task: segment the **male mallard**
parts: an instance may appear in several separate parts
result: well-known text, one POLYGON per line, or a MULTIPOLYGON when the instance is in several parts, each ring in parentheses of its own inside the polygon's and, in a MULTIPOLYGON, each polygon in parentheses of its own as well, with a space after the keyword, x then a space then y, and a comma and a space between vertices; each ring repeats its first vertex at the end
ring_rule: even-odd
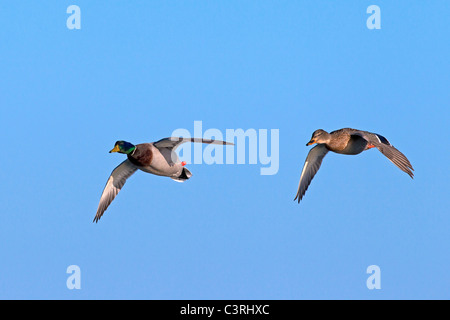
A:
POLYGON ((135 145, 125 141, 117 141, 110 153, 115 152, 126 154, 128 159, 124 161, 113 170, 109 178, 103 191, 94 221, 98 221, 119 192, 127 180, 135 171, 139 169, 145 172, 161 176, 166 176, 178 182, 183 182, 191 177, 192 173, 185 167, 186 162, 180 162, 178 156, 175 151, 178 146, 183 143, 188 142, 228 145, 235 145, 232 143, 216 140, 196 138, 188 138, 168 137, 153 143, 146 143, 135 145))
POLYGON ((321 129, 314 131, 311 140, 305 145, 309 146, 317 142, 317 146, 311 149, 306 159, 301 175, 297 194, 294 200, 298 199, 298 203, 302 199, 306 191, 314 176, 320 168, 322 161, 326 154, 330 151, 341 154, 354 155, 361 153, 361 152, 375 147, 399 168, 413 178, 413 174, 411 170, 414 170, 410 162, 402 153, 392 146, 386 138, 378 134, 349 128, 345 128, 328 133, 321 129))

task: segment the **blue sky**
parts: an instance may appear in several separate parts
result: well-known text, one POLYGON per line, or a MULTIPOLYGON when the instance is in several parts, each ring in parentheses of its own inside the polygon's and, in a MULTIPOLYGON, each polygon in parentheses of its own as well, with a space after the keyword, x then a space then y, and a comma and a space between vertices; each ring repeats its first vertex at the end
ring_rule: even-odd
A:
POLYGON ((447 1, 141 1, 117 2, 93 1, 3 1, 0 10, 0 99, 2 184, 0 226, 0 299, 449 299, 450 226, 447 162, 450 154, 445 144, 449 122, 450 28, 448 22, 450 6, 447 1), (279 129, 279 172, 275 175, 260 175, 261 164, 219 165, 189 164, 193 177, 183 184, 140 172, 131 177, 98 224, 92 223, 102 190, 111 171, 124 159, 123 155, 108 153, 115 141, 150 142, 169 136, 178 127, 193 131, 195 121, 202 121, 203 129, 279 129), (346 126, 380 133, 408 157, 415 169, 414 181, 374 149, 356 156, 328 154, 300 205, 293 201, 303 163, 310 148, 305 146, 315 129, 335 130, 346 126), (66 8, 73 3, 81 8, 81 30, 68 30, 66 8), (381 30, 368 30, 366 7, 374 4, 381 8, 381 30), (377 264, 381 271, 381 290, 368 290, 366 267, 377 264), (68 290, 66 267, 77 264, 81 271, 81 289, 68 290))

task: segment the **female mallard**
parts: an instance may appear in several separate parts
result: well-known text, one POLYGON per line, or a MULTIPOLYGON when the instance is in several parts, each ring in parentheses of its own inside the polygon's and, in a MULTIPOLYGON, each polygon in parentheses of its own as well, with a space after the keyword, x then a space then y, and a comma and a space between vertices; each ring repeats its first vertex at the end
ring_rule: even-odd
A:
POLYGON ((125 141, 117 141, 110 153, 115 152, 126 154, 128 159, 124 161, 113 170, 109 178, 103 191, 94 221, 98 221, 119 192, 127 180, 135 171, 139 169, 145 172, 161 176, 166 176, 178 182, 183 182, 191 177, 192 173, 185 167, 186 162, 180 162, 178 156, 175 151, 178 146, 183 143, 188 142, 228 145, 233 145, 233 143, 215 140, 196 138, 188 138, 168 137, 153 143, 146 143, 135 145, 125 141))
POLYGON ((311 139, 307 144, 307 146, 317 143, 317 146, 311 149, 306 159, 301 175, 297 194, 294 200, 298 199, 298 203, 302 199, 306 191, 314 176, 320 168, 323 159, 329 151, 342 154, 355 155, 367 150, 375 147, 399 168, 413 178, 413 168, 410 162, 402 153, 392 146, 386 138, 378 134, 349 128, 345 128, 329 133, 321 129, 316 130, 312 135, 311 139))

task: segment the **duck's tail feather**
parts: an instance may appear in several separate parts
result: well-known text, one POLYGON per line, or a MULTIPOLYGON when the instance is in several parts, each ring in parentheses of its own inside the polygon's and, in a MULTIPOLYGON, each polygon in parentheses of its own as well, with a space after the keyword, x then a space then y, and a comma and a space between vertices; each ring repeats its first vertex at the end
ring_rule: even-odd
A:
POLYGON ((183 182, 189 179, 192 175, 192 174, 187 168, 183 167, 182 173, 177 177, 176 178, 172 177, 173 180, 179 182, 183 182))

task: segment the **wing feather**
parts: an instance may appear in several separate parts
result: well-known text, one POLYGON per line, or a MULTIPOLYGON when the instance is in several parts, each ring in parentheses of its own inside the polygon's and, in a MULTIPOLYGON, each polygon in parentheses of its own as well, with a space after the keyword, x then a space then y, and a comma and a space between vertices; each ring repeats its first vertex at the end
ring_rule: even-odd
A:
POLYGON ((234 145, 233 143, 217 140, 198 138, 193 138, 173 137, 169 137, 160 140, 154 143, 154 146, 158 148, 169 148, 175 150, 181 144, 186 142, 201 143, 211 144, 226 145, 234 145))
POLYGON ((406 173, 412 178, 414 177, 413 171, 414 170, 410 162, 404 154, 397 149, 384 137, 378 134, 373 133, 364 131, 360 131, 355 134, 358 134, 368 141, 368 143, 374 146, 393 163, 400 169, 406 173))
POLYGON ((319 144, 313 148, 309 152, 302 170, 297 193, 294 201, 298 199, 298 203, 300 202, 309 186, 313 178, 319 169, 321 165, 323 159, 328 152, 328 150, 324 144, 319 144))
POLYGON ((138 168, 134 165, 127 159, 114 169, 111 174, 108 180, 101 196, 99 204, 96 215, 93 222, 98 222, 108 207, 117 195, 124 185, 126 181, 138 168))

